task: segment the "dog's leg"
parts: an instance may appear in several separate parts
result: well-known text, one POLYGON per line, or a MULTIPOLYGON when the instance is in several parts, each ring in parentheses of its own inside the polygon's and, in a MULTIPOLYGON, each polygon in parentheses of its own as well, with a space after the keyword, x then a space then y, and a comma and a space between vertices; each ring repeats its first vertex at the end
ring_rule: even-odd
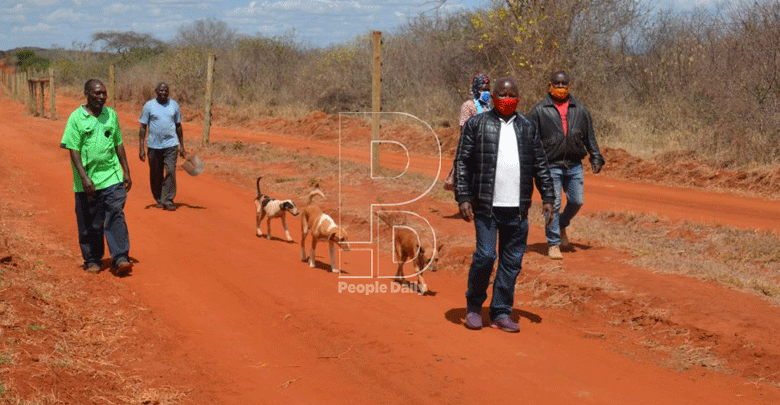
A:
POLYGON ((289 242, 293 242, 293 240, 290 234, 286 221, 286 216, 284 213, 281 215, 281 219, 286 235, 287 241, 289 242))
POLYGON ((427 285, 424 280, 422 276, 422 271, 418 266, 414 266, 417 271, 417 279, 418 291, 424 296, 427 291, 427 285))
POLYGON ((258 237, 262 237, 263 235, 261 228, 262 221, 266 214, 264 209, 260 208, 258 208, 257 218, 256 227, 257 227, 256 234, 258 237))
POLYGON ((404 277, 403 270, 404 262, 402 261, 398 263, 398 265, 397 272, 395 276, 394 281, 398 283, 399 284, 403 285, 403 275, 404 277))
POLYGON ((331 267, 331 272, 339 273, 339 269, 336 265, 335 248, 335 244, 334 242, 329 240, 330 259, 331 267))
POLYGON ((312 231, 312 238, 310 254, 309 259, 309 266, 311 267, 315 267, 316 260, 315 257, 315 253, 317 241, 317 240, 312 231))
POLYGON ((272 236, 271 235, 271 217, 269 214, 266 218, 267 226, 267 231, 266 238, 270 240, 272 236))
POLYGON ((307 218, 306 211, 304 211, 300 218, 301 230, 301 261, 305 262, 307 260, 305 248, 305 242, 308 228, 307 224, 308 222, 307 218))

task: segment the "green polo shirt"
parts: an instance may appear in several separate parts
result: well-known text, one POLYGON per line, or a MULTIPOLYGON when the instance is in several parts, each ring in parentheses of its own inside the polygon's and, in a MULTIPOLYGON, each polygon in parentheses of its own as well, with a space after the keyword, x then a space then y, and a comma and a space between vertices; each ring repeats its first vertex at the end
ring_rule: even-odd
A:
MULTIPOLYGON (((82 163, 88 176, 98 191, 123 181, 123 172, 115 148, 123 143, 117 116, 114 110, 104 106, 99 117, 92 116, 81 106, 74 110, 70 115, 65 128, 61 144, 62 148, 78 151, 81 155, 82 163)), ((75 167, 71 162, 74 181, 74 192, 83 192, 84 190, 81 179, 75 167)))

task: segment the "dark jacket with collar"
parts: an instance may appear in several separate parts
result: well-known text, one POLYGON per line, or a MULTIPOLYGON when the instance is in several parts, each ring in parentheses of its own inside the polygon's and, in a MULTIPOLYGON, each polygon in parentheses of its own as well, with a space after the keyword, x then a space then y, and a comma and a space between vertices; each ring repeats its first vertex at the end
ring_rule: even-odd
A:
POLYGON ((535 105, 531 110, 528 118, 538 126, 541 137, 550 167, 568 168, 579 165, 584 157, 589 153, 591 164, 603 166, 604 160, 601 154, 595 137, 590 113, 581 102, 570 96, 567 114, 567 134, 563 133, 561 117, 549 93, 546 98, 535 105))
MULTIPOLYGON (((455 174, 454 186, 457 203, 470 202, 475 214, 490 215, 492 208, 501 122, 496 109, 477 115, 468 120, 463 127, 454 162, 455 174)), ((553 179, 552 179, 536 125, 520 114, 515 113, 513 124, 517 140, 520 168, 520 215, 526 218, 534 188, 534 178, 538 183, 543 202, 552 204, 555 200, 553 179)))

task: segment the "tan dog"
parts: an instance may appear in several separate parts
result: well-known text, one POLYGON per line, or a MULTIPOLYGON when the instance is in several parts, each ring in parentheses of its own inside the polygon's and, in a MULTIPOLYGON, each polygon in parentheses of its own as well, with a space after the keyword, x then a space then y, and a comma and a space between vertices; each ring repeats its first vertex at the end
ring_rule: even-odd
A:
POLYGON ((402 268, 407 261, 412 260, 414 264, 415 271, 417 275, 417 283, 419 294, 424 294, 429 290, 421 274, 426 270, 436 271, 439 258, 439 254, 444 244, 439 243, 436 252, 426 256, 426 249, 420 245, 418 235, 411 228, 400 226, 391 227, 394 231, 394 249, 395 259, 398 264, 397 272, 394 281, 400 284, 403 284, 405 276, 402 268))
POLYGON ((307 206, 301 209, 301 261, 308 261, 310 267, 315 267, 315 255, 316 245, 318 240, 327 240, 329 244, 331 272, 340 272, 336 265, 335 252, 335 245, 339 245, 342 250, 349 251, 347 232, 337 225, 331 217, 323 212, 317 205, 311 205, 312 198, 317 195, 326 198, 318 187, 309 194, 307 200, 307 206), (307 235, 311 235, 311 247, 309 256, 306 255, 305 243, 307 235))

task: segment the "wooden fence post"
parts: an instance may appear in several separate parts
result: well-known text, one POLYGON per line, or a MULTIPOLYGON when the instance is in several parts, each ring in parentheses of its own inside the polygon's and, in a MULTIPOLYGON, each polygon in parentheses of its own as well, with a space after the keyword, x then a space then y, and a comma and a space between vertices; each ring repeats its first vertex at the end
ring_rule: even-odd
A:
POLYGON ((382 58, 381 50, 382 40, 382 35, 381 31, 373 31, 373 52, 372 75, 372 142, 372 171, 372 175, 378 175, 381 168, 379 154, 379 143, 374 141, 379 141, 380 129, 381 95, 381 80, 382 58))
POLYGON ((207 76, 205 100, 205 108, 203 122, 203 132, 202 143, 205 144, 209 143, 209 139, 211 122, 212 97, 213 91, 213 79, 215 55, 211 52, 208 56, 207 67, 207 76))
POLYGON ((49 76, 49 84, 50 106, 50 119, 55 120, 57 119, 56 111, 55 92, 56 87, 55 86, 55 80, 54 69, 50 67, 48 72, 49 76))
POLYGON ((26 104, 28 108, 29 112, 35 115, 35 108, 36 104, 35 99, 35 85, 32 81, 33 77, 33 71, 29 68, 26 74, 25 80, 27 87, 27 93, 26 104))
POLYGON ((44 116, 45 108, 45 102, 44 98, 45 92, 45 88, 46 80, 42 78, 41 78, 39 83, 40 91, 40 99, 38 99, 38 105, 37 110, 39 110, 39 116, 43 117, 44 116))

